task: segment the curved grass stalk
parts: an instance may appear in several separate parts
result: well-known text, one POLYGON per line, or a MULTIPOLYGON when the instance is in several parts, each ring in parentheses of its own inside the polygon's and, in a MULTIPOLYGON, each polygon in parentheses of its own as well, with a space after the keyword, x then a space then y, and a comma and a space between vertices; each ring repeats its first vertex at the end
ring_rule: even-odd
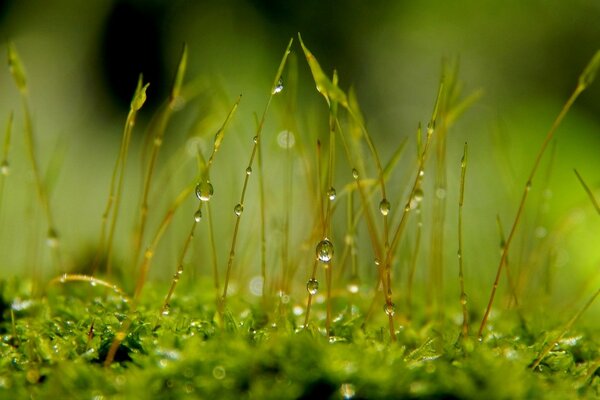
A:
POLYGON ((80 274, 69 274, 66 273, 54 278, 47 284, 49 285, 60 284, 72 282, 85 282, 89 283, 93 286, 101 286, 107 288, 111 290, 120 296, 125 302, 129 302, 130 300, 126 293, 117 285, 90 275, 80 274))
POLYGON ((578 83, 573 92, 566 102, 551 126, 537 154, 526 182, 524 188, 514 221, 504 246, 487 306, 478 331, 478 336, 481 340, 493 304, 495 295, 499 282, 502 270, 505 265, 508 252, 525 207, 525 203, 533 183, 534 178, 546 149, 553 138, 556 130, 578 97, 593 81, 597 71, 600 66, 600 50, 598 50, 579 78, 578 83))
POLYGON ((32 170, 38 197, 47 222, 48 228, 46 240, 48 245, 52 250, 57 268, 58 270, 62 269, 62 264, 58 230, 56 228, 52 210, 46 187, 41 174, 38 160, 35 148, 35 141, 28 98, 28 90, 26 77, 24 67, 13 43, 9 43, 8 48, 8 61, 10 72, 20 93, 21 100, 24 117, 24 140, 27 154, 32 170))
POLYGON ((273 98, 275 94, 279 93, 283 88, 280 80, 293 42, 293 38, 291 38, 284 53, 273 82, 268 100, 259 123, 257 127, 256 134, 253 141, 254 143, 249 161, 246 170, 240 201, 235 207, 236 221, 233 234, 227 265, 222 295, 218 307, 221 314, 226 301, 229 282, 234 259, 240 221, 244 206, 244 202, 246 191, 250 175, 246 173, 249 169, 251 172, 254 159, 258 151, 258 145, 260 142, 266 116, 273 98))

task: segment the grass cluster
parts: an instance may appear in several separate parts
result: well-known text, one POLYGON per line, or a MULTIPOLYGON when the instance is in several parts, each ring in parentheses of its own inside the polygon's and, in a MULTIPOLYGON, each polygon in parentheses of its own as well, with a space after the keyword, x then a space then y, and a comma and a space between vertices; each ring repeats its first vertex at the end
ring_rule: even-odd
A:
MULTIPOLYGON (((460 164, 452 165, 446 160, 448 134, 456 120, 479 98, 480 92, 462 95, 457 65, 445 65, 429 121, 416 127, 415 152, 410 155, 406 140, 392 143, 389 160, 382 160, 353 91, 340 88, 336 71, 329 77, 299 36, 299 47, 290 39, 267 93, 262 114, 256 114, 246 148, 247 161, 219 159, 244 97, 231 100, 208 146, 193 140, 203 126, 201 117, 191 125, 188 141, 161 163, 172 117, 202 93, 202 81, 186 79, 187 47, 182 52, 169 96, 149 122, 141 149, 142 170, 139 194, 131 228, 117 228, 130 220, 123 217, 122 202, 131 194, 125 184, 130 149, 138 115, 145 103, 148 85, 140 76, 125 122, 122 140, 112 171, 105 208, 99 212, 99 237, 91 261, 78 271, 63 253, 59 225, 54 216, 49 189, 38 160, 24 68, 13 45, 8 48, 9 66, 21 98, 25 151, 33 179, 31 191, 43 215, 33 222, 43 228, 49 251, 54 277, 48 283, 36 277, 37 267, 31 267, 31 277, 3 281, 0 290, 1 367, 0 395, 7 398, 179 398, 188 396, 207 398, 551 398, 594 397, 600 395, 600 344, 592 328, 575 329, 575 324, 600 292, 596 292, 568 319, 541 323, 534 301, 521 301, 534 293, 552 258, 516 256, 514 241, 523 241, 520 252, 547 252, 552 239, 533 239, 520 232, 528 198, 538 182, 544 156, 553 142, 556 130, 579 95, 591 84, 600 65, 600 51, 592 58, 538 149, 507 232, 498 217, 500 252, 495 280, 483 287, 470 285, 465 268, 464 214, 473 200, 464 196, 469 182, 469 145, 465 142, 460 164), (305 110, 297 102, 300 83, 297 53, 304 56, 327 113, 317 133, 306 132, 305 110), (170 283, 149 280, 157 254, 166 247, 166 236, 175 250, 170 283), (237 171, 242 178, 230 206, 214 200, 224 185, 223 169, 237 171), (274 136, 270 122, 275 107, 285 129, 274 136), (461 177, 456 188, 447 184, 450 169, 461 177), (170 179, 178 186, 175 195, 164 189, 170 179), (276 136, 277 154, 264 142, 276 136), (468 300, 473 297, 487 299, 486 308, 468 300), (448 247, 458 255, 450 261, 445 255, 448 247), (506 293, 498 293, 500 282, 506 282, 506 293), (415 294, 423 287, 427 295, 415 294)), ((11 113, 5 137, 0 191, 9 182, 13 117, 11 113)), ((582 176, 575 172, 596 211, 599 204, 582 176)), ((552 174, 550 161, 545 176, 552 174)))

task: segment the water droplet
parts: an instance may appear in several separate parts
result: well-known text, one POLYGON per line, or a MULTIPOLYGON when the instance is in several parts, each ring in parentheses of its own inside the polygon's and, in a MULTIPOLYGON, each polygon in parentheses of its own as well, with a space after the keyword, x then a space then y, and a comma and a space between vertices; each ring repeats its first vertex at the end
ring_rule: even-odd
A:
POLYGON ((389 213, 390 209, 390 205, 389 201, 385 198, 381 200, 381 201, 379 204, 379 209, 381 213, 383 216, 387 216, 389 213))
POLYGON ((157 136, 154 140, 154 144, 156 147, 160 147, 161 146, 163 141, 162 142, 162 138, 158 137, 157 136))
POLYGON ((417 188, 414 193, 413 197, 414 201, 418 203, 422 201, 424 196, 423 190, 421 188, 417 188))
POLYGON ((352 175, 354 179, 358 179, 359 178, 359 174, 357 170, 354 167, 352 170, 352 175))
POLYGON ((360 282, 359 278, 355 276, 351 278, 346 287, 349 293, 354 294, 358 293, 360 289, 360 282))
POLYGON ((252 169, 251 167, 247 167, 246 170, 246 175, 251 175, 252 173, 252 169))
POLYGON ((332 201, 335 200, 336 196, 336 192, 335 188, 331 187, 327 192, 328 199, 332 201))
POLYGON ((442 188, 438 188, 435 193, 437 198, 440 199, 444 199, 446 196, 446 190, 442 188))
POLYGON ((162 315, 164 316, 168 316, 170 313, 170 306, 167 302, 167 304, 165 304, 162 311, 162 315))
POLYGON ((272 94, 277 94, 281 92, 284 88, 283 81, 280 77, 276 85, 273 89, 272 94))
POLYGON ((56 230, 52 228, 50 228, 47 235, 46 244, 47 242, 48 247, 53 248, 54 248, 58 247, 59 243, 59 236, 56 230))
POLYGON ((457 253, 457 258, 460 259, 462 258, 462 254, 461 250, 458 250, 457 253))
POLYGON ((7 160, 5 160, 1 163, 0 167, 0 171, 2 175, 7 176, 10 174, 10 166, 7 160))
POLYGON ((292 148, 295 144, 295 137, 293 133, 291 131, 287 130, 283 130, 278 134, 277 138, 277 142, 280 147, 284 149, 288 149, 292 148))
POLYGON ((234 211, 235 215, 239 217, 243 212, 244 208, 242 204, 238 203, 234 208, 234 211))
POLYGON ((384 312, 389 316, 393 316, 395 313, 395 304, 393 303, 385 303, 384 306, 384 312))
POLYGON ((530 179, 528 182, 527 180, 526 187, 526 191, 530 191, 532 186, 532 183, 530 179))
POLYGON ((378 268, 381 264, 381 263, 379 259, 377 258, 374 259, 374 263, 378 268))
POLYGON ((97 282, 95 280, 91 280, 90 283, 91 286, 93 287, 97 286, 97 282))
POLYGON ((467 303, 467 298, 466 294, 462 293, 460 297, 460 301, 461 305, 466 305, 467 303))
POLYGON ((317 280, 313 278, 312 278, 308 280, 306 287, 307 290, 310 295, 315 295, 318 291, 319 284, 317 280))
POLYGON ((195 222, 200 222, 202 218, 202 214, 200 209, 198 209, 194 214, 194 218, 195 222))
POLYGON ((258 144, 259 139, 258 136, 254 136, 253 138, 253 142, 256 144, 258 144))
POLYGON ((418 175, 420 176, 418 177, 423 177, 425 173, 423 169, 420 169, 418 175))
POLYGON ((316 255, 318 260, 324 263, 329 263, 333 257, 334 253, 334 248, 332 243, 326 238, 320 242, 319 242, 316 248, 316 255))
POLYGON ((67 278, 67 274, 65 273, 63 273, 60 278, 59 281, 62 283, 66 282, 67 278))
POLYGON ((196 187, 195 192, 198 199, 205 202, 209 201, 213 194, 213 188, 212 184, 208 181, 204 181, 199 183, 196 187))

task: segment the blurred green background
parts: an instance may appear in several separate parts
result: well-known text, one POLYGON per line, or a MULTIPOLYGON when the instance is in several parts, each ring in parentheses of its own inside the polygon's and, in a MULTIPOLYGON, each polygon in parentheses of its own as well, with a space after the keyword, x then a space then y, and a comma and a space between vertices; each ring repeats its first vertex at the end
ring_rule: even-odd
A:
MULTIPOLYGON (((94 250, 111 172, 128 104, 140 72, 149 83, 149 104, 144 108, 134 139, 119 244, 119 255, 128 254, 127 233, 133 223, 139 187, 139 148, 145 123, 167 95, 183 41, 189 45, 188 80, 199 76, 206 90, 190 112, 175 117, 161 161, 165 172, 158 175, 155 204, 169 204, 160 194, 175 193, 187 179, 168 179, 178 164, 171 159, 193 125, 205 142, 209 140, 237 95, 243 93, 243 101, 224 148, 223 161, 215 167, 218 201, 227 206, 222 218, 229 218, 239 192, 254 126, 253 114, 262 112, 273 75, 288 39, 300 32, 326 72, 338 69, 341 88, 355 87, 367 124, 385 161, 402 138, 411 138, 395 181, 390 182, 397 203, 406 193, 402 190, 414 168, 414 133, 418 122, 428 120, 435 97, 443 59, 459 59, 464 94, 482 88, 484 95, 454 126, 448 138, 448 186, 447 275, 455 277, 455 203, 462 143, 469 141, 471 155, 465 205, 466 274, 473 285, 487 289, 472 292, 476 301, 483 301, 498 262, 497 214, 501 215, 506 231, 513 219, 519 196, 538 147, 589 59, 600 46, 600 2, 592 0, 475 1, 321 1, 229 0, 217 2, 183 0, 143 1, 12 0, 0 2, 0 36, 4 50, 8 39, 15 42, 27 69, 39 158, 53 185, 52 198, 65 251, 74 269, 94 250)), ((549 252, 562 261, 552 264, 557 296, 575 302, 600 282, 599 219, 571 170, 577 168, 593 189, 600 185, 600 83, 596 82, 577 102, 557 134, 557 150, 549 183, 552 195, 545 205, 541 197, 547 154, 522 229, 533 235, 536 210, 546 206, 541 225, 550 232, 564 225, 549 252)), ((22 146, 22 118, 16 90, 6 67, 0 75, 0 122, 4 124, 11 109, 16 112, 11 176, 6 182, 0 225, 1 276, 28 274, 34 262, 44 266, 44 256, 32 257, 31 239, 41 216, 31 200, 34 195, 22 146)), ((316 92, 299 48, 295 47, 300 72, 299 115, 305 131, 326 132, 326 106, 316 92)), ((169 277, 184 233, 166 239, 168 249, 154 267, 153 276, 169 277)), ((275 109, 269 129, 276 132, 285 126, 284 108, 275 109)), ((225 258, 232 221, 222 227, 221 261, 225 258)), ((191 203, 176 223, 186 224, 191 203)), ((52 277, 51 267, 40 267, 37 273, 52 277)), ((307 267, 301 265, 298 274, 301 283, 307 275, 307 267)), ((193 156, 184 159, 193 175, 193 156)), ((266 149, 273 148, 276 135, 272 133, 266 149)))

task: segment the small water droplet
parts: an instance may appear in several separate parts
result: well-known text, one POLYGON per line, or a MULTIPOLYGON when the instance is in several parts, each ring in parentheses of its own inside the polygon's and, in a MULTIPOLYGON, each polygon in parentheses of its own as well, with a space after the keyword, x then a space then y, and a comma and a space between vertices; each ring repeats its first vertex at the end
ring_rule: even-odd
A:
POLYGON ((526 187, 526 191, 530 191, 532 186, 532 183, 530 179, 528 182, 527 180, 526 187))
POLYGON ((259 139, 258 136, 254 136, 253 138, 253 142, 256 144, 258 144, 259 139))
POLYGON ((389 316, 393 316, 395 313, 395 304, 393 303, 385 303, 384 306, 384 312, 389 316))
POLYGON ((66 282, 67 278, 67 274, 65 273, 63 273, 60 278, 59 281, 62 283, 66 282))
POLYGON ((165 304, 162 311, 162 315, 164 316, 168 316, 170 313, 170 306, 167 302, 167 304, 165 304))
POLYGON ((251 167, 247 167, 245 173, 246 171, 246 175, 251 175, 252 173, 252 169, 251 167))
POLYGON ((420 169, 418 175, 420 176, 418 177, 423 177, 425 173, 423 169, 420 169))
POLYGON ((7 176, 10 174, 10 166, 8 162, 8 160, 4 160, 0 165, 0 171, 2 175, 7 176))
POLYGON ((381 264, 381 263, 379 259, 377 258, 374 259, 374 263, 378 268, 381 264))
POLYGON ((466 305, 467 303, 467 298, 466 294, 462 293, 464 294, 461 294, 460 301, 461 305, 466 305))
POLYGON ((316 255, 318 260, 324 263, 329 263, 333 257, 334 253, 334 247, 332 243, 326 238, 318 243, 316 249, 316 255))
POLYGON ((460 259, 462 258, 462 254, 461 250, 458 250, 457 253, 457 258, 460 259))
POLYGON ((242 204, 238 203, 234 208, 234 211, 235 215, 239 217, 243 212, 244 208, 242 204))
POLYGON ((58 247, 59 243, 59 236, 56 230, 52 228, 50 228, 47 235, 46 244, 47 242, 48 247, 53 248, 54 248, 58 247))
POLYGON ((390 208, 390 202, 385 198, 381 200, 381 201, 379 204, 379 209, 381 213, 383 216, 387 216, 389 214, 390 208))
POLYGON ((273 89, 272 94, 277 94, 281 92, 284 88, 283 81, 280 77, 276 85, 273 89))
POLYGON ((204 181, 199 183, 196 187, 195 191, 197 198, 201 201, 205 202, 209 201, 212 196, 214 191, 213 188, 212 184, 208 181, 204 181))
POLYGON ((97 286, 97 282, 94 280, 92 280, 91 279, 90 284, 92 287, 96 287, 97 286))
POLYGON ((413 197, 414 201, 418 203, 422 201, 424 196, 423 190, 421 188, 417 188, 414 193, 413 197))
POLYGON ((440 199, 444 199, 446 196, 446 190, 442 188, 438 188, 435 193, 437 198, 440 199))
POLYGON ((202 218, 202 214, 200 209, 198 209, 194 214, 194 218, 195 222, 200 222, 202 218))
POLYGON ((163 141, 162 142, 162 138, 158 137, 157 136, 154 140, 154 144, 156 147, 160 147, 161 146, 163 141))
POLYGON ((353 168, 352 171, 352 175, 354 179, 358 179, 359 178, 359 174, 357 170, 358 169, 353 168))
POLYGON ((311 295, 315 295, 318 291, 319 284, 317 280, 313 278, 312 278, 307 281, 306 288, 309 294, 311 295))
POLYGON ((224 367, 219 365, 214 368, 212 372, 214 378, 220 380, 224 379, 226 376, 226 371, 224 367))
POLYGON ((331 201, 335 200, 336 196, 336 192, 335 188, 331 187, 327 192, 327 196, 331 201))

